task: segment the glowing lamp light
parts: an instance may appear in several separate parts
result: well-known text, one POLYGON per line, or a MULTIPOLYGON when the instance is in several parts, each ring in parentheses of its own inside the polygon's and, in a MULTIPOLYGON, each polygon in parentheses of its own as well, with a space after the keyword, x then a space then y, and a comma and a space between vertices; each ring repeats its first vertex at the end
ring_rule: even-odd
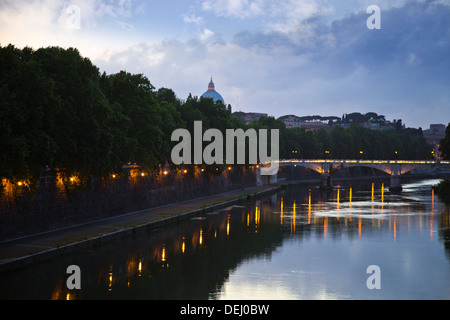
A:
POLYGON ((164 175, 168 175, 168 171, 164 171, 163 173, 164 175))

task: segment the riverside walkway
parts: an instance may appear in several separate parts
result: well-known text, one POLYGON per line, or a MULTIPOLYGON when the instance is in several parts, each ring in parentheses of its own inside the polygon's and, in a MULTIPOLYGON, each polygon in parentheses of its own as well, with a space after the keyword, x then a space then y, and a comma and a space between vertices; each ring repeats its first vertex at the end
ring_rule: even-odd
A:
POLYGON ((272 193, 279 189, 279 186, 270 186, 266 185, 232 191, 215 195, 175 203, 109 218, 71 227, 25 237, 6 241, 0 243, 0 273, 44 260, 53 258, 59 255, 69 253, 73 250, 87 248, 120 238, 135 234, 137 231, 154 228, 183 219, 199 215, 204 213, 223 209, 236 204, 248 197, 257 197, 272 193))

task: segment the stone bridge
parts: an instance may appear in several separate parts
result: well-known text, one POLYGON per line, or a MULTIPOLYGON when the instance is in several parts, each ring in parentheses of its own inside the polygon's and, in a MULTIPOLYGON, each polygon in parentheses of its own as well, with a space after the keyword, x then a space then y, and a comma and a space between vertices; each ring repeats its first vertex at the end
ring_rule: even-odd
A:
MULTIPOLYGON (((292 166, 299 166, 307 168, 320 173, 321 177, 320 187, 324 189, 332 188, 332 174, 338 170, 346 168, 357 167, 368 167, 383 171, 389 175, 391 179, 390 184, 390 191, 402 191, 401 180, 401 176, 406 173, 414 170, 426 167, 441 167, 450 168, 450 161, 421 161, 399 160, 334 160, 330 159, 324 160, 300 160, 292 159, 290 160, 281 160, 277 161, 279 167, 292 166)), ((269 176, 270 183, 277 183, 277 175, 269 176)))

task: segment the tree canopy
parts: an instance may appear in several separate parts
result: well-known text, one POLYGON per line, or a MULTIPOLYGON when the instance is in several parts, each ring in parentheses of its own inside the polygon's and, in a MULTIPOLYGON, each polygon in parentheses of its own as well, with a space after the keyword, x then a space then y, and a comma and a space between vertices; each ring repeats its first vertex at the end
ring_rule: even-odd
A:
POLYGON ((446 128, 445 136, 444 139, 442 139, 439 146, 439 150, 440 150, 445 161, 446 160, 450 160, 450 123, 449 123, 446 128))

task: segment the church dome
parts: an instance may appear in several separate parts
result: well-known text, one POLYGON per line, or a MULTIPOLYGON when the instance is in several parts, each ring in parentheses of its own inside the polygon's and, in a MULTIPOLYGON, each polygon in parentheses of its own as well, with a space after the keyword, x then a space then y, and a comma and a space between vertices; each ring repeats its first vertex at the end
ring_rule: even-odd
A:
POLYGON ((220 101, 224 104, 225 104, 223 99, 221 95, 215 90, 215 86, 211 77, 211 80, 208 86, 208 90, 200 97, 207 98, 212 98, 214 102, 220 101))

